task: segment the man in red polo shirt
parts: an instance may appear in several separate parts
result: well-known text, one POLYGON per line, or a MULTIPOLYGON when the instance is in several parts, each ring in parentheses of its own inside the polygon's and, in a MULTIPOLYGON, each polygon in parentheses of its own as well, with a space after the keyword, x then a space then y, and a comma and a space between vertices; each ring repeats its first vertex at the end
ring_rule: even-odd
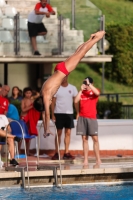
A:
POLYGON ((47 2, 47 0, 40 0, 40 2, 36 4, 36 5, 33 11, 29 13, 28 18, 28 26, 29 38, 30 36, 32 46, 34 51, 34 55, 41 55, 37 48, 36 36, 41 36, 42 34, 42 36, 47 34, 47 30, 42 22, 42 19, 45 17, 43 16, 50 17, 50 15, 55 15, 55 11, 53 9, 47 2))
POLYGON ((91 136, 93 141, 93 145, 96 158, 96 165, 98 165, 98 167, 101 163, 99 151, 98 131, 98 126, 97 119, 96 115, 97 115, 96 105, 98 101, 98 96, 100 95, 100 91, 95 87, 93 85, 93 80, 91 77, 87 77, 83 82, 82 86, 81 84, 81 89, 75 99, 75 103, 78 103, 76 102, 80 101, 80 105, 79 116, 77 124, 77 135, 81 135, 82 137, 83 144, 84 160, 84 165, 88 165, 88 136, 91 136))
POLYGON ((9 102, 7 98, 5 98, 8 94, 10 90, 10 87, 8 85, 4 85, 3 84, 2 89, 0 92, 0 114, 2 114, 6 115, 6 114, 8 110, 8 108, 9 102))
MULTIPOLYGON (((5 115, 6 115, 6 114, 8 110, 9 101, 8 100, 6 97, 8 94, 10 90, 10 87, 8 85, 4 85, 3 84, 2 89, 0 92, 0 129, 2 129, 0 132, 1 132, 0 141, 1 142, 5 142, 4 131, 3 132, 1 131, 6 129, 9 123, 8 120, 5 115)), ((21 140, 21 138, 11 136, 10 138, 8 134, 8 136, 7 141, 10 154, 11 160, 10 159, 10 164, 15 166, 20 164, 14 159, 14 141, 15 137, 17 139, 16 141, 20 142, 21 140)), ((0 151, 1 149, 1 144, 0 146, 0 151)))

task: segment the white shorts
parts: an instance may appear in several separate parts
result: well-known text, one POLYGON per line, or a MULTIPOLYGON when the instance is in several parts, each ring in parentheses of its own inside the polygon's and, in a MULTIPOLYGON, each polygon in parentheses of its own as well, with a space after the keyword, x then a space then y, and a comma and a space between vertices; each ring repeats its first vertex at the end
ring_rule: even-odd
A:
POLYGON ((8 118, 4 115, 0 115, 0 130, 1 128, 1 127, 5 127, 6 130, 6 127, 9 123, 8 118))

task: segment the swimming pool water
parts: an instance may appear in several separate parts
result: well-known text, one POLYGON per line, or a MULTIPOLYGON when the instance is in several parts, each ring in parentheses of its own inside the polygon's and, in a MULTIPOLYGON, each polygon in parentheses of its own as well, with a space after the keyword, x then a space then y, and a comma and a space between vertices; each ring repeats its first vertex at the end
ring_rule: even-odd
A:
POLYGON ((63 186, 62 191, 60 188, 54 187, 38 188, 23 189, 21 188, 6 188, 0 189, 0 200, 27 200, 133 200, 133 184, 126 184, 122 185, 93 185, 73 186, 74 185, 68 186, 63 186))

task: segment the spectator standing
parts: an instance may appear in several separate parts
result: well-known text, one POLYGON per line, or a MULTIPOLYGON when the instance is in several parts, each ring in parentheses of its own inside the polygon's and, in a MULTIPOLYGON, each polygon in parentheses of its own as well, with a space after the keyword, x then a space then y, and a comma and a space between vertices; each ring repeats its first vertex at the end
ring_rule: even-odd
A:
POLYGON ((41 36, 42 34, 42 36, 47 34, 47 30, 42 22, 42 19, 45 17, 43 16, 50 17, 50 15, 55 15, 55 11, 53 9, 47 2, 47 0, 40 0, 40 2, 36 4, 36 5, 33 11, 29 13, 28 18, 28 28, 29 36, 31 40, 32 47, 34 52, 34 55, 41 55, 37 48, 37 44, 36 39, 37 36, 41 36))
POLYGON ((81 84, 81 89, 75 99, 75 103, 76 103, 80 101, 80 105, 79 116, 77 124, 77 135, 81 135, 82 136, 83 146, 84 157, 84 161, 83 166, 88 165, 88 136, 91 136, 93 141, 93 146, 96 158, 96 164, 99 165, 101 163, 99 151, 98 131, 98 123, 96 117, 97 112, 96 107, 96 106, 98 99, 99 94, 100 96, 100 91, 95 87, 93 85, 93 80, 91 77, 87 77, 83 82, 82 86, 81 84))
MULTIPOLYGON (((24 87, 23 94, 23 98, 21 102, 21 119, 25 121, 28 127, 28 128, 30 135, 35 135, 37 136, 38 134, 36 126, 37 126, 37 123, 40 117, 40 112, 36 111, 33 106, 34 97, 35 97, 32 93, 32 89, 30 87, 26 87, 25 89, 24 87)), ((27 155, 30 155, 29 151, 30 147, 30 140, 26 140, 26 145, 27 155)), ((38 93, 34 95, 36 95, 36 99, 38 97, 38 93)))
MULTIPOLYGON (((31 99, 32 93, 32 89, 29 87, 27 87, 23 89, 23 98, 21 102, 21 114, 20 118, 23 120, 27 122, 26 124, 28 125, 28 123, 27 120, 25 120, 25 119, 27 115, 29 110, 33 108, 33 100, 31 99)), ((27 155, 31 155, 29 153, 30 144, 30 140, 26 140, 26 147, 27 155)), ((20 151, 20 147, 19 145, 19 149, 20 151)))
MULTIPOLYGON (((59 89, 55 95, 52 100, 51 109, 52 107, 52 119, 55 120, 55 124, 56 124, 59 142, 59 146, 61 142, 62 129, 65 128, 65 141, 64 139, 65 147, 65 152, 63 158, 64 159, 74 159, 74 155, 73 157, 69 152, 70 139, 71 133, 71 129, 74 128, 73 113, 73 103, 75 98, 78 93, 76 87, 68 83, 68 76, 66 76, 63 80, 63 81, 59 89)), ((57 141, 55 137, 55 146, 56 150, 55 155, 51 158, 54 160, 58 159, 59 158, 58 154, 58 150, 57 141)), ((74 105, 78 116, 78 111, 79 111, 77 102, 76 104, 75 102, 74 105)))

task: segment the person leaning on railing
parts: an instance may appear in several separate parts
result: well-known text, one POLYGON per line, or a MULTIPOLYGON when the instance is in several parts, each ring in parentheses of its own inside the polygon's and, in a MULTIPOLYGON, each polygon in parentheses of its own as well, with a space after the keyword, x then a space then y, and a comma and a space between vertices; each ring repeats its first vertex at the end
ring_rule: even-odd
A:
POLYGON ((47 0, 40 0, 40 2, 36 4, 36 5, 33 11, 29 13, 28 18, 28 28, 29 36, 31 40, 32 47, 34 52, 34 55, 41 55, 37 48, 36 36, 41 36, 42 34, 42 36, 47 34, 47 30, 43 23, 42 24, 42 19, 45 17, 43 16, 50 17, 50 15, 55 15, 55 11, 53 9, 50 5, 50 4, 47 3, 47 0))

